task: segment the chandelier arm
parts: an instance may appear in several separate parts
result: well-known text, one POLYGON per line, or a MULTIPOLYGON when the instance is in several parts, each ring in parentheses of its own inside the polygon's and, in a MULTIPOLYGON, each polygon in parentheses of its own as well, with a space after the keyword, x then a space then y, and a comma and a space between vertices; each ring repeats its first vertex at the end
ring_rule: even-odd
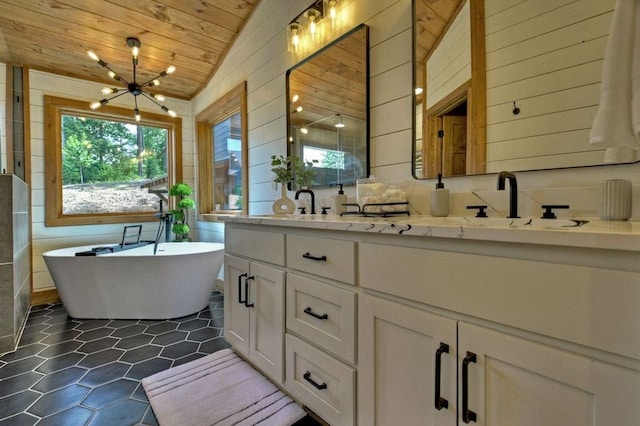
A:
POLYGON ((104 65, 101 64, 102 66, 114 74, 114 78, 116 81, 120 81, 127 85, 129 84, 129 82, 112 69, 107 63, 104 63, 104 65))
POLYGON ((123 95, 127 93, 129 93, 125 88, 124 90, 119 92, 113 96, 105 100, 110 101, 123 95))
POLYGON ((141 91, 141 95, 143 95, 148 99, 164 110, 163 107, 164 105, 159 102, 154 98, 145 92, 143 91, 141 91))
POLYGON ((157 79, 165 77, 167 75, 165 71, 162 72, 155 77, 149 80, 144 83, 140 84, 140 87, 145 87, 157 79))

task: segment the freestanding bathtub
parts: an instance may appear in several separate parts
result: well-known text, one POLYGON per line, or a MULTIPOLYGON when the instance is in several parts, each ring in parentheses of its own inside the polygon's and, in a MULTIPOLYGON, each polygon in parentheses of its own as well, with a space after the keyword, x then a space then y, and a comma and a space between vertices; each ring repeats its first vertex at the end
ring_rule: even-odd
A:
POLYGON ((44 252, 43 256, 61 300, 72 318, 141 319, 165 319, 185 316, 198 312, 207 306, 224 259, 224 245, 220 243, 190 242, 186 243, 159 243, 155 256, 153 244, 96 256, 76 256, 77 252, 91 250, 94 246, 71 247, 44 252))

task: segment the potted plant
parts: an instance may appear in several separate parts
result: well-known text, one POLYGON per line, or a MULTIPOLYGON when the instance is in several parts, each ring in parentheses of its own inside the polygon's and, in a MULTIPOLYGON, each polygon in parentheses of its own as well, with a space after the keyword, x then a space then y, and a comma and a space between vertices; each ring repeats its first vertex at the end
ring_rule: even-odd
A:
POLYGON ((300 188, 305 187, 309 187, 313 182, 315 175, 315 171, 312 166, 319 160, 305 161, 296 156, 279 156, 271 155, 271 161, 272 171, 275 175, 274 182, 280 183, 284 186, 295 182, 296 186, 300 188))
POLYGON ((196 205, 193 199, 187 197, 193 192, 191 187, 184 183, 177 183, 170 188, 169 195, 172 196, 178 197, 178 200, 175 206, 175 209, 171 211, 173 218, 172 232, 176 235, 174 241, 179 242, 185 242, 190 241, 188 234, 190 229, 188 223, 188 210, 195 209, 196 205))

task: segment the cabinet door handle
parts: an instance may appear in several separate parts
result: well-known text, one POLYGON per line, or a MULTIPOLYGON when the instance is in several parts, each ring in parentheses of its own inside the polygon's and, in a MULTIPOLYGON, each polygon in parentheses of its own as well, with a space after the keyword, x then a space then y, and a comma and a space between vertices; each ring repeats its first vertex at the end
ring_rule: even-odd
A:
POLYGON ((244 282, 245 292, 245 298, 244 303, 245 307, 253 307, 255 303, 248 303, 249 297, 249 280, 252 280, 256 277, 252 275, 246 277, 244 282))
POLYGON ((312 379, 311 377, 311 373, 308 371, 304 373, 303 378, 318 390, 322 390, 327 389, 327 384, 323 382, 322 384, 319 384, 312 379))
POLYGON ((238 276, 238 303, 241 304, 246 304, 246 298, 244 301, 242 298, 242 279, 247 277, 248 275, 247 273, 243 273, 239 275, 238 276))
POLYGON ((443 353, 449 353, 449 345, 441 342, 439 347, 436 352, 435 369, 435 409, 440 410, 443 408, 448 408, 448 401, 444 398, 441 397, 441 359, 443 353))
POLYGON ((318 261, 325 261, 327 260, 327 256, 324 255, 319 257, 311 255, 309 252, 302 254, 302 257, 308 259, 318 261))
POLYGON ((477 362, 477 358, 476 354, 471 352, 467 351, 466 356, 463 361, 462 370, 462 412, 463 422, 467 424, 471 422, 471 421, 476 422, 476 413, 470 410, 469 409, 469 365, 471 362, 475 363, 477 362))
POLYGON ((308 306, 304 309, 304 313, 305 313, 313 317, 321 320, 325 320, 328 319, 328 313, 318 314, 312 311, 312 307, 308 306))

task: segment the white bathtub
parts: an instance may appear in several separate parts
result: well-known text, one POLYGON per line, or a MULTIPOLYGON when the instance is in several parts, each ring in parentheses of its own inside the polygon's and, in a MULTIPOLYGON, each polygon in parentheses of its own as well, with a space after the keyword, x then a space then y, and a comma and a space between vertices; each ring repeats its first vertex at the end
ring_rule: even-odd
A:
POLYGON ((225 245, 218 243, 191 242, 187 243, 159 243, 156 255, 153 254, 154 244, 97 256, 76 256, 75 253, 89 250, 95 246, 72 247, 45 252, 43 256, 61 299, 71 317, 78 318, 139 319, 164 319, 180 317, 196 313, 207 306, 223 262, 225 245))

